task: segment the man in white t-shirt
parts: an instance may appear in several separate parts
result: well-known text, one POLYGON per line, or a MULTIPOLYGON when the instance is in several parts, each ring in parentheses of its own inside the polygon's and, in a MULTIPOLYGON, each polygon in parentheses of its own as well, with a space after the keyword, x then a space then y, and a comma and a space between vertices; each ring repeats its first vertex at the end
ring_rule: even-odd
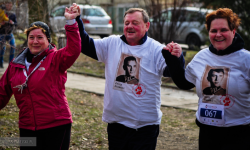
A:
MULTIPOLYGON (((162 48, 165 46, 147 36, 147 32, 150 26, 148 15, 145 10, 138 8, 131 8, 124 14, 124 35, 120 36, 110 36, 106 38, 92 40, 84 29, 84 27, 79 15, 76 19, 77 20, 82 41, 82 53, 92 58, 105 63, 105 75, 106 79, 104 99, 104 107, 102 120, 108 123, 108 128, 107 128, 109 144, 109 149, 130 150, 136 149, 151 150, 155 149, 159 132, 159 125, 161 121, 162 113, 160 109, 161 101, 160 97, 161 76, 169 77, 170 75, 163 56, 162 55, 162 48), (122 80, 117 80, 117 77, 124 78, 124 70, 130 70, 131 74, 133 72, 133 78, 138 80, 130 84, 122 80), (126 64, 126 58, 135 58, 135 60, 126 64)), ((181 47, 175 43, 172 48, 172 54, 178 57, 181 60, 183 68, 185 62, 181 47)))

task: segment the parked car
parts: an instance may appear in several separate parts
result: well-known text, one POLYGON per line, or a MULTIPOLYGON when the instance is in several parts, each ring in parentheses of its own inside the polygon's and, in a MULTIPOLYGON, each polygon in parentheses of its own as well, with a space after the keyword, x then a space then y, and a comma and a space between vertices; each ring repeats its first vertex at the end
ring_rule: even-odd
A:
MULTIPOLYGON (((102 38, 111 35, 112 33, 113 26, 112 25, 112 21, 109 15, 106 13, 104 9, 99 6, 89 5, 79 5, 81 10, 81 18, 83 21, 85 29, 88 34, 94 35, 98 35, 102 38)), ((64 5, 62 6, 56 7, 52 12, 50 16, 50 21, 52 26, 52 30, 55 32, 58 32, 65 31, 64 27, 65 23, 65 19, 64 15, 65 7, 70 7, 65 5, 64 5)))
MULTIPOLYGON (((174 38, 174 42, 180 43, 183 44, 187 44, 189 47, 189 49, 195 49, 195 47, 201 48, 200 47, 200 46, 205 44, 205 43, 208 39, 208 35, 204 34, 205 28, 205 22, 201 23, 201 22, 205 20, 205 14, 214 10, 206 9, 202 9, 194 7, 184 7, 180 9, 180 14, 176 25, 180 27, 176 31, 175 30, 176 34, 174 38)), ((149 33, 149 36, 153 34, 152 31, 155 26, 156 28, 157 20, 159 23, 159 19, 163 25, 163 41, 166 41, 167 36, 171 22, 172 12, 173 14, 173 8, 169 8, 167 9, 162 11, 161 16, 162 17, 153 16, 155 17, 150 18, 151 25, 149 33)), ((180 8, 175 8, 177 10, 180 8)))

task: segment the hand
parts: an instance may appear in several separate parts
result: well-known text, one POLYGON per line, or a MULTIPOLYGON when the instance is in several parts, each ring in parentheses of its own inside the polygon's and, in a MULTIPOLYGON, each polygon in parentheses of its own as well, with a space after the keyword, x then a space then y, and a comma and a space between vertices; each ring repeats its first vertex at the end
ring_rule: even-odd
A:
POLYGON ((10 25, 11 24, 13 24, 15 23, 11 20, 9 20, 10 25))
POLYGON ((81 11, 79 6, 75 3, 73 3, 73 5, 69 8, 71 12, 73 12, 77 13, 78 12, 80 16, 80 11, 81 11))
POLYGON ((76 17, 80 15, 80 10, 79 5, 78 7, 76 3, 72 3, 74 4, 69 8, 66 7, 65 10, 65 14, 64 15, 67 20, 75 19, 76 17))
POLYGON ((4 25, 6 23, 4 21, 0 23, 0 25, 4 25))
POLYGON ((166 45, 167 46, 162 49, 168 50, 172 55, 173 55, 179 58, 180 57, 182 53, 182 49, 180 45, 176 43, 175 44, 172 40, 172 42, 166 45))

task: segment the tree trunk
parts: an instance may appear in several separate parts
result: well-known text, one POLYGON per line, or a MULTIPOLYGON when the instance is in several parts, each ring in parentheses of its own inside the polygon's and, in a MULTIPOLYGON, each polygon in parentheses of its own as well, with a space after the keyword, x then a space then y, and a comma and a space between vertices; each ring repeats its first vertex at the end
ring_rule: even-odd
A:
POLYGON ((57 41, 55 33, 52 30, 51 25, 49 19, 49 18, 48 1, 46 0, 28 0, 29 14, 29 24, 30 24, 36 21, 40 21, 44 22, 49 26, 51 33, 51 42, 52 42, 56 45, 57 45, 57 41))
POLYGON ((48 5, 47 0, 28 0, 29 12, 29 24, 33 23, 32 22, 39 21, 46 22, 44 23, 49 24, 49 20, 48 5))

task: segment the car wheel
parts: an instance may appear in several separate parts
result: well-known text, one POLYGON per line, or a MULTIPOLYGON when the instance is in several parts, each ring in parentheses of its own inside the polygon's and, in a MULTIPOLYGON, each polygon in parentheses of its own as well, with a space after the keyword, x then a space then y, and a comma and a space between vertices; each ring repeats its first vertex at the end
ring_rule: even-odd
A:
POLYGON ((105 34, 103 35, 98 35, 102 38, 110 36, 106 34, 105 34))
POLYGON ((190 50, 200 49, 201 44, 200 39, 196 34, 190 34, 187 38, 187 44, 190 50))

